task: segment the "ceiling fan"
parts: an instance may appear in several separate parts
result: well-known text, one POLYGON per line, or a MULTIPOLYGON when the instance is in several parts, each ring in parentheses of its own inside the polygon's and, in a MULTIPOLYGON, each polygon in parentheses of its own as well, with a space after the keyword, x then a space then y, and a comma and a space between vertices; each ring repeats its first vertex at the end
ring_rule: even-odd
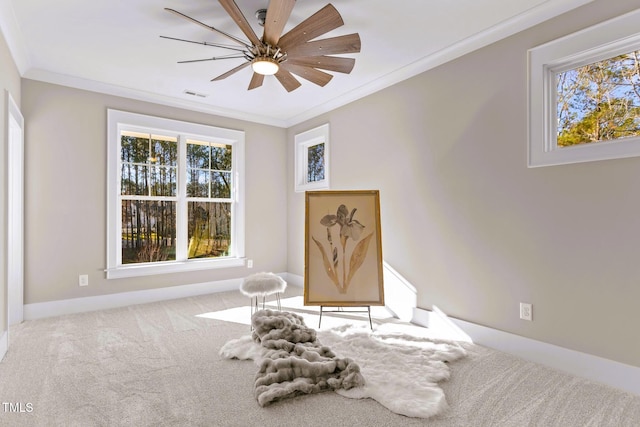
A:
POLYGON ((302 85, 293 74, 320 86, 324 86, 332 79, 332 75, 320 70, 333 71, 348 74, 354 67, 355 59, 330 55, 360 52, 361 42, 358 33, 316 40, 320 36, 343 25, 342 17, 332 4, 327 5, 283 35, 282 32, 290 16, 296 0, 270 0, 268 8, 256 11, 256 16, 265 29, 262 38, 258 37, 234 0, 218 0, 222 6, 248 39, 246 41, 197 20, 173 9, 165 8, 169 12, 186 19, 233 41, 234 45, 206 42, 201 42, 160 36, 164 38, 215 47, 234 51, 234 53, 210 58, 178 62, 183 63, 242 58, 244 62, 236 67, 212 79, 211 81, 222 80, 251 65, 253 73, 248 90, 262 86, 265 75, 273 75, 289 93, 302 85))

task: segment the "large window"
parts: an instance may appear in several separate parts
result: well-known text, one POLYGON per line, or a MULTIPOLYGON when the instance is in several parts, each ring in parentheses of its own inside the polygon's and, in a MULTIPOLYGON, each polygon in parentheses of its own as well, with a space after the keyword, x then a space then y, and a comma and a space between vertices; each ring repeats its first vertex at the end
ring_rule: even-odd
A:
POLYGON ((108 221, 107 278, 113 278, 212 268, 244 265, 243 157, 244 153, 244 136, 243 132, 117 111, 108 110, 109 141, 108 190, 108 221))

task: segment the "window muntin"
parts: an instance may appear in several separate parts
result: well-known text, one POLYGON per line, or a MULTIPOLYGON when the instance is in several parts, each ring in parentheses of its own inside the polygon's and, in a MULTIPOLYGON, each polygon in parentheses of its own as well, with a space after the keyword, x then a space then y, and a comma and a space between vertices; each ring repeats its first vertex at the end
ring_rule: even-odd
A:
POLYGON ((244 226, 243 181, 244 133, 237 131, 109 110, 108 224, 107 277, 113 278, 210 268, 244 265, 244 226))
POLYGON ((224 199, 230 199, 232 191, 232 145, 191 140, 187 140, 187 197, 194 197, 215 198, 224 199))
POLYGON ((158 196, 175 196, 177 188, 177 152, 178 142, 176 137, 171 137, 148 134, 137 132, 122 131, 120 140, 121 164, 121 195, 158 196))

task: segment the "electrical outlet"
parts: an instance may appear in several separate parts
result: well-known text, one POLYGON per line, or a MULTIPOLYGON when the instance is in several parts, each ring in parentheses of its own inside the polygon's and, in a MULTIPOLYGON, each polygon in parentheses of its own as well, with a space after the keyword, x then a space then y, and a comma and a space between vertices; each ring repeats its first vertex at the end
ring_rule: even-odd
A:
POLYGON ((532 321, 532 304, 526 303, 520 303, 520 319, 526 320, 528 321, 532 321))
POLYGON ((253 261, 252 259, 248 259, 247 262, 247 268, 253 268, 253 261))
POLYGON ((79 275, 79 286, 88 286, 89 284, 89 276, 85 274, 81 275, 79 275))

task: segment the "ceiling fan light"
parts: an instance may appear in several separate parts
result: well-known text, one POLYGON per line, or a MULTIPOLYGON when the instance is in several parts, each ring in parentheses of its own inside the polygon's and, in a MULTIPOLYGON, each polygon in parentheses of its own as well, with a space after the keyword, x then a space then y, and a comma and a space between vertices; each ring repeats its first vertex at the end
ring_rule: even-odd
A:
POLYGON ((256 57, 252 62, 252 68, 254 72, 259 74, 266 75, 272 75, 277 73, 279 69, 279 65, 277 61, 270 57, 256 57))

